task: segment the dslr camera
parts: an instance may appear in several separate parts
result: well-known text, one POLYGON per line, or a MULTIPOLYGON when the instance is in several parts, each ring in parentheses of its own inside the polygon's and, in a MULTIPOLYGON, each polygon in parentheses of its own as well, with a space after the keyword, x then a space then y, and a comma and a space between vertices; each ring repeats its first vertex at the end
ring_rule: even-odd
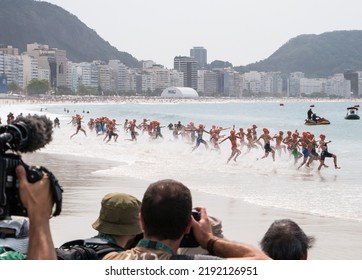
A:
MULTIPOLYGON (((193 234, 193 232, 192 227, 189 233, 184 235, 183 239, 181 241, 180 247, 191 248, 198 247, 199 245, 193 234)), ((193 209, 192 211, 192 215, 195 220, 198 221, 201 219, 200 211, 199 213, 198 211, 193 209)))
POLYGON ((25 117, 19 116, 12 123, 5 125, 0 125, 0 220, 9 219, 12 215, 19 216, 27 216, 27 211, 20 200, 19 189, 19 183, 16 176, 15 168, 19 165, 23 165, 26 171, 28 182, 34 183, 42 179, 44 172, 48 174, 52 190, 54 205, 53 216, 59 215, 61 211, 62 201, 62 189, 53 173, 48 170, 44 167, 29 166, 23 162, 20 153, 33 152, 43 147, 52 140, 52 121, 44 116, 32 115, 25 117))

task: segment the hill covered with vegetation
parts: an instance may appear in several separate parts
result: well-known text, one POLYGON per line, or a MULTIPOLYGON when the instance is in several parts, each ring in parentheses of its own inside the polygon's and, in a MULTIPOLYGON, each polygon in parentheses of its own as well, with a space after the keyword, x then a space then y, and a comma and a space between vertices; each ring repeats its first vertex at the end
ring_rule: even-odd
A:
POLYGON ((279 71, 286 74, 299 71, 303 72, 310 77, 326 77, 336 73, 342 73, 347 70, 351 70, 362 71, 362 31, 357 30, 351 31, 336 31, 323 33, 319 35, 301 35, 291 39, 277 50, 271 56, 264 60, 245 66, 233 67, 237 70, 242 72, 251 70, 260 71, 279 71))
POLYGON ((11 45, 16 48, 21 52, 26 51, 26 45, 30 43, 36 43, 48 45, 52 48, 56 48, 67 51, 67 56, 71 61, 78 62, 86 61, 89 62, 100 59, 106 61, 113 59, 118 59, 126 65, 130 67, 137 67, 141 64, 138 60, 128 53, 119 51, 102 38, 93 30, 88 27, 75 16, 58 6, 45 2, 29 0, 1 0, 0 11, 0 24, 1 28, 0 37, 0 44, 11 45))

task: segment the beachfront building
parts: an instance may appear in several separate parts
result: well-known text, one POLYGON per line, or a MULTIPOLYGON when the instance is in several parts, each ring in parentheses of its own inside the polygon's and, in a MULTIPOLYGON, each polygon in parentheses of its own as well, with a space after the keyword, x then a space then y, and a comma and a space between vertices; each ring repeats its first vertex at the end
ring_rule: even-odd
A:
POLYGON ((19 53, 18 48, 14 48, 13 46, 9 45, 0 44, 0 52, 4 54, 12 55, 16 55, 15 56, 19 55, 19 53))
POLYGON ((196 90, 197 88, 197 61, 194 59, 190 57, 182 56, 176 56, 174 59, 174 69, 184 74, 184 86, 186 87, 190 87, 196 90))
POLYGON ((287 95, 290 97, 300 97, 301 94, 300 89, 300 79, 305 77, 303 72, 293 72, 292 74, 291 72, 287 83, 287 95))
POLYGON ((11 82, 17 85, 22 88, 24 88, 23 73, 23 62, 20 55, 15 55, 7 54, 1 51, 0 54, 0 73, 4 75, 6 78, 7 84, 8 86, 11 82))
POLYGON ((263 96, 281 96, 283 93, 283 80, 281 76, 280 72, 264 72, 250 71, 242 75, 243 77, 240 82, 241 87, 242 86, 244 95, 255 95, 255 94, 263 96))
POLYGON ((290 77, 288 80, 288 97, 307 97, 330 96, 346 98, 351 97, 351 81, 346 79, 344 74, 336 74, 328 79, 316 78, 311 79, 305 77, 304 73, 300 72, 290 73, 290 77))
POLYGON ((256 71, 251 71, 243 74, 244 77, 243 92, 244 93, 248 95, 251 94, 256 94, 261 92, 261 73, 256 71))
POLYGON ((224 94, 222 95, 229 97, 233 97, 240 98, 242 95, 241 81, 241 76, 239 72, 234 71, 231 69, 227 69, 224 73, 223 77, 224 81, 223 83, 224 87, 224 94))
POLYGON ((31 44, 27 44, 27 49, 26 54, 30 55, 38 60, 38 65, 39 69, 43 69, 50 72, 49 83, 52 87, 67 86, 67 72, 66 74, 67 65, 66 50, 60 50, 56 48, 51 48, 47 45, 43 45, 36 43, 31 44))
POLYGON ((195 59, 197 61, 198 69, 200 69, 204 68, 207 64, 207 50, 203 47, 193 47, 193 49, 190 49, 190 57, 195 59))
POLYGON ((198 70, 197 73, 198 73, 197 80, 197 91, 200 95, 204 95, 205 89, 205 85, 204 87, 205 81, 205 71, 207 70, 198 70))
POLYGON ((115 88, 116 92, 124 93, 129 91, 130 90, 129 86, 130 84, 129 79, 129 75, 127 69, 127 67, 119 60, 109 60, 108 64, 112 72, 112 79, 115 83, 115 88))
POLYGON ((198 98, 199 96, 197 92, 193 88, 187 87, 168 87, 170 88, 166 88, 161 94, 161 97, 166 98, 198 98))
POLYGON ((21 56, 23 63, 23 83, 24 87, 27 87, 28 83, 32 80, 35 79, 39 79, 38 62, 39 61, 35 58, 26 54, 21 55, 21 56))
POLYGON ((168 86, 175 87, 184 87, 184 73, 181 72, 173 69, 172 69, 168 71, 170 71, 170 85, 168 86))
POLYGON ((4 74, 0 73, 0 94, 6 94, 8 91, 7 87, 7 83, 6 76, 4 74))
POLYGON ((218 96, 219 92, 218 87, 219 89, 219 82, 218 84, 219 79, 218 78, 219 76, 217 72, 208 70, 205 70, 204 73, 204 95, 209 96, 218 96))
POLYGON ((99 75, 98 66, 96 62, 89 63, 87 62, 82 62, 76 65, 77 69, 77 70, 79 85, 90 88, 98 88, 99 80, 99 75))
POLYGON ((148 95, 155 91, 156 87, 155 75, 151 72, 145 72, 141 74, 141 92, 145 93, 148 95))
POLYGON ((152 61, 148 61, 144 63, 143 64, 143 70, 144 72, 154 76, 155 84, 155 89, 160 89, 162 90, 170 86, 170 72, 168 69, 164 69, 163 65, 156 64, 152 61))
POLYGON ((261 93, 262 93, 268 96, 281 96, 283 92, 283 81, 280 72, 262 72, 261 79, 261 93))
POLYGON ((67 83, 66 87, 72 91, 74 93, 78 91, 78 79, 77 68, 77 64, 72 62, 73 61, 68 61, 66 69, 66 77, 67 83))
POLYGON ((300 81, 300 89, 301 95, 302 97, 311 96, 317 94, 321 94, 325 93, 326 79, 315 79, 301 78, 300 81))
POLYGON ((110 67, 103 62, 99 61, 97 64, 98 68, 98 78, 100 90, 104 93, 104 92, 108 92, 115 91, 114 86, 113 87, 111 86, 115 84, 114 83, 112 79, 112 72, 110 67))
POLYGON ((351 94, 351 81, 344 78, 344 74, 335 74, 335 75, 327 80, 326 84, 326 88, 325 88, 327 97, 328 96, 333 96, 337 97, 348 98, 352 97, 351 94))

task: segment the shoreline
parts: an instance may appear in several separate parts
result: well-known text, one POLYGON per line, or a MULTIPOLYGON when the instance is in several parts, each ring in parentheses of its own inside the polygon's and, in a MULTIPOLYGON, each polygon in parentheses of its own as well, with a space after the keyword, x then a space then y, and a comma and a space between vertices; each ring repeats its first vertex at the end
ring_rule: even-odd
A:
MULTIPOLYGON (((259 242, 269 226, 276 219, 288 218, 297 222, 307 235, 315 236, 316 240, 314 247, 309 251, 309 260, 362 260, 362 223, 354 221, 302 213, 281 209, 268 208, 252 204, 239 200, 200 192, 192 190, 194 206, 205 206, 209 215, 217 217, 222 221, 224 235, 227 239, 239 241, 259 247, 259 242)), ((102 161, 100 166, 99 160, 93 159, 84 159, 74 156, 65 156, 42 153, 26 154, 23 158, 26 163, 33 165, 43 165, 53 172, 60 182, 64 189, 63 209, 60 216, 51 219, 51 225, 55 247, 69 240, 81 238, 88 238, 96 234, 91 225, 97 217, 99 212, 101 199, 107 192, 124 192, 135 196, 141 200, 144 192, 150 182, 128 177, 110 177, 98 176, 93 173, 101 168, 111 168, 118 163, 107 161, 102 161)))

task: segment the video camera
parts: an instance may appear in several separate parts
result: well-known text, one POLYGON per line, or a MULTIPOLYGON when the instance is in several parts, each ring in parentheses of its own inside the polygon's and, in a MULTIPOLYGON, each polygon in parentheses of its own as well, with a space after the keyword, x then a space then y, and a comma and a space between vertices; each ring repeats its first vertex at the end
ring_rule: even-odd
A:
POLYGON ((0 126, 0 220, 7 219, 12 215, 21 216, 27 216, 27 211, 20 200, 19 189, 19 183, 16 176, 15 169, 18 165, 23 165, 26 171, 28 182, 34 183, 42 179, 44 172, 47 173, 50 180, 55 208, 54 208, 52 216, 60 215, 62 203, 62 189, 53 173, 48 170, 44 167, 29 166, 23 162, 19 153, 33 152, 43 147, 52 140, 52 130, 53 126, 52 121, 45 116, 29 115, 26 117, 18 116, 15 121, 9 124, 0 126), (7 153, 8 150, 15 152, 13 153, 7 153))

